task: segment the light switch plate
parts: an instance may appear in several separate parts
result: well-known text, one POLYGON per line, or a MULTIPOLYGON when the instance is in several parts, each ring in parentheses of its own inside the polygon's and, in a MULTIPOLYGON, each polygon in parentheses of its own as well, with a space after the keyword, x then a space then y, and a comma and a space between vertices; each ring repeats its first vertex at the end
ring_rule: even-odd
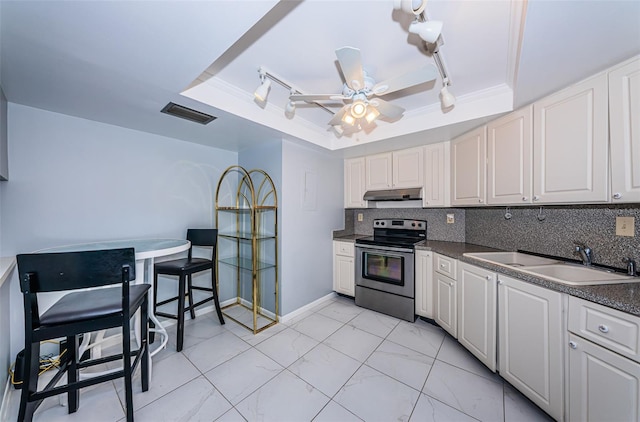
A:
POLYGON ((447 214, 447 224, 453 224, 455 223, 455 219, 454 214, 447 214))
POLYGON ((358 213, 357 216, 357 220, 358 222, 362 222, 363 220, 363 213, 358 213))
POLYGON ((620 217, 616 217, 616 236, 626 236, 633 237, 635 232, 635 217, 622 217, 618 216, 620 217))

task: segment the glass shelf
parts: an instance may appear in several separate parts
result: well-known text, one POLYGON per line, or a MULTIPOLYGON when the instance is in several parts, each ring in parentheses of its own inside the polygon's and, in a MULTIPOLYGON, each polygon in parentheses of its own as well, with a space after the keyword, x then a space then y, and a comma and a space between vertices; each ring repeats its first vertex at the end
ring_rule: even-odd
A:
MULTIPOLYGON (((219 237, 222 237, 228 239, 234 240, 238 240, 251 241, 253 238, 253 234, 250 232, 241 232, 239 233, 218 233, 219 237)), ((277 237, 273 234, 262 234, 256 233, 254 237, 258 240, 263 240, 274 239, 277 237)))
MULTIPOLYGON (((225 264, 247 270, 253 270, 252 258, 232 257, 230 258, 219 258, 218 261, 225 264)), ((260 271, 263 270, 276 267, 276 264, 262 261, 258 261, 257 264, 256 270, 260 271)))

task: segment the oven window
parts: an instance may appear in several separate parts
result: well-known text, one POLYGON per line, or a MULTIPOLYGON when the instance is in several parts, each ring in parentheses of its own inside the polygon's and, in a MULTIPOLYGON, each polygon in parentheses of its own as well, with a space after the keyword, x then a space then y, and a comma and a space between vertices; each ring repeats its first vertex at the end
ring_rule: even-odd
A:
POLYGON ((404 285, 403 279, 404 265, 404 258, 401 256, 388 255, 383 253, 371 252, 363 252, 363 278, 399 285, 404 285))

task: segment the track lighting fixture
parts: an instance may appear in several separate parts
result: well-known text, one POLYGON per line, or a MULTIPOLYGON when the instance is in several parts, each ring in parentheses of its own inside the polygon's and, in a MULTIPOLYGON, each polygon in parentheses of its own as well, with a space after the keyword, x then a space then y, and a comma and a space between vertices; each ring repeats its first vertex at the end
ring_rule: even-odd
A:
POLYGON ((266 103, 267 98, 270 90, 271 85, 271 81, 266 77, 266 72, 260 70, 260 77, 261 83, 254 93, 255 98, 262 103, 266 103))
POLYGON ((422 22, 417 19, 410 24, 409 28, 409 32, 416 34, 424 41, 428 43, 432 44, 436 43, 442 32, 443 22, 439 21, 430 21, 422 22))
POLYGON ((426 0, 394 0, 394 9, 399 10, 416 15, 420 15, 424 10, 426 6, 426 0))
POLYGON ((448 91, 448 87, 449 83, 448 79, 443 80, 443 87, 440 92, 440 96, 442 107, 445 110, 452 109, 455 105, 456 100, 455 96, 448 91))

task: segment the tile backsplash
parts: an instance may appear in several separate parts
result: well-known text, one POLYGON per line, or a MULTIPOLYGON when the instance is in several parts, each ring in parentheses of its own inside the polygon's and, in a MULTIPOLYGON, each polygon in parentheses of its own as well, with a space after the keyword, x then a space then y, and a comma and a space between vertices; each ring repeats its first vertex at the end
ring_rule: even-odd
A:
POLYGON ((417 208, 389 208, 345 209, 345 233, 372 234, 373 219, 382 218, 400 218, 421 219, 427 221, 427 239, 471 243, 506 250, 522 250, 573 259, 580 259, 574 251, 576 241, 592 248, 594 263, 619 268, 625 268, 622 258, 631 257, 640 265, 640 204, 620 205, 551 206, 537 207, 511 207, 509 211, 511 215, 510 219, 505 218, 506 207, 425 209, 417 208), (615 236, 616 216, 635 217, 635 237, 615 236), (447 214, 453 214, 455 220, 454 224, 447 224, 447 214), (358 214, 362 214, 362 221, 358 221, 358 214))

